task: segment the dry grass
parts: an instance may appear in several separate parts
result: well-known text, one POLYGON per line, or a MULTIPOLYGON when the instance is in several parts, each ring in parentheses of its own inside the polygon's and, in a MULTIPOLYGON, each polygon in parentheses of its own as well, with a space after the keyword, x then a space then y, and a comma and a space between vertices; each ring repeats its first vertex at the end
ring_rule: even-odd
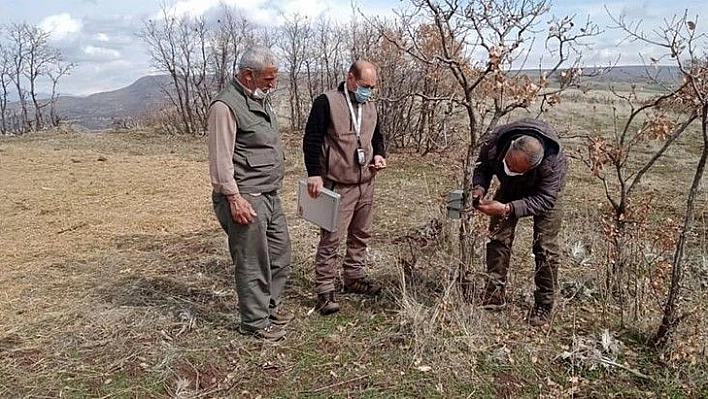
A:
MULTIPOLYGON (((574 178, 565 196, 570 206, 562 241, 569 254, 560 276, 570 289, 559 300, 552 326, 536 330, 523 322, 531 302, 530 222, 521 223, 510 277, 512 305, 500 313, 482 311, 459 296, 454 284, 456 222, 442 219, 442 198, 456 183, 460 154, 435 155, 423 158, 410 154, 391 154, 389 168, 379 179, 376 196, 375 234, 371 249, 371 272, 386 284, 385 294, 373 300, 343 294, 341 313, 328 318, 305 314, 313 305, 311 267, 318 231, 295 216, 295 182, 303 172, 298 136, 288 135, 287 175, 283 192, 294 246, 294 273, 286 291, 285 306, 298 315, 285 342, 268 345, 240 335, 234 330, 237 300, 224 236, 211 211, 204 139, 157 136, 144 132, 98 134, 53 133, 0 140, 0 288, 0 397, 387 397, 606 397, 617 392, 623 397, 699 397, 707 393, 704 355, 707 343, 704 306, 679 332, 683 345, 663 356, 644 349, 643 338, 657 323, 655 307, 631 325, 622 327, 610 302, 593 293, 604 269, 597 218, 602 197, 595 182, 574 165, 574 178), (563 358, 562 353, 599 337, 605 328, 624 345, 617 361, 652 378, 645 380, 625 369, 589 363, 587 356, 563 358)), ((691 292, 691 299, 705 303, 706 294, 691 292)), ((477 262, 481 272, 483 258, 481 237, 477 262)), ((483 232, 486 221, 480 217, 476 222, 483 232)))

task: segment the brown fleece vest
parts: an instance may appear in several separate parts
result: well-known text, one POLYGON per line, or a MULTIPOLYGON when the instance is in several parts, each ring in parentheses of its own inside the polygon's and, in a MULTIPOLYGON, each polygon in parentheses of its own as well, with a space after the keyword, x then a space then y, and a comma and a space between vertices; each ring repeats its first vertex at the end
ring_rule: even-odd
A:
POLYGON ((323 173, 326 179, 341 184, 359 184, 373 179, 373 173, 369 166, 373 159, 372 137, 377 123, 377 114, 375 105, 371 100, 361 105, 352 99, 355 115, 357 115, 357 105, 361 110, 361 135, 358 143, 351 114, 344 93, 348 93, 345 86, 344 92, 337 90, 331 90, 324 93, 328 100, 330 111, 330 124, 327 129, 322 148, 323 173), (366 164, 362 166, 358 163, 356 152, 357 148, 364 149, 366 164))

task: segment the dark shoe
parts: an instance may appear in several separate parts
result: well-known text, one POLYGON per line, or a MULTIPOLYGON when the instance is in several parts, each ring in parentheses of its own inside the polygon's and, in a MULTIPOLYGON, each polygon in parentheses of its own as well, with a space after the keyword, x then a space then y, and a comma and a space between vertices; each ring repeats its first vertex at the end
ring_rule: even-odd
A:
POLYGON ((357 279, 345 282, 344 287, 345 292, 368 295, 377 295, 381 290, 381 285, 367 277, 357 279))
POLYGON ((335 313, 340 310, 340 306, 336 301, 334 295, 334 291, 318 294, 317 303, 315 309, 323 315, 327 315, 335 313))
POLYGON ((548 304, 540 304, 536 303, 533 308, 529 315, 528 320, 529 324, 536 327, 546 325, 550 320, 550 318, 552 309, 552 305, 548 304))
POLYGON ((271 310, 271 313, 269 317, 272 325, 276 325, 281 327, 285 326, 295 319, 295 315, 289 312, 283 311, 277 308, 271 310))
POLYGON ((502 287, 490 287, 488 286, 485 290, 482 295, 481 302, 481 308, 485 309, 494 310, 503 309, 506 305, 506 300, 505 289, 502 287))
POLYGON ((251 335, 256 338, 267 341, 277 341, 282 339, 286 336, 286 331, 281 327, 274 324, 272 324, 260 329, 249 329, 242 326, 239 329, 240 333, 247 335, 251 335))

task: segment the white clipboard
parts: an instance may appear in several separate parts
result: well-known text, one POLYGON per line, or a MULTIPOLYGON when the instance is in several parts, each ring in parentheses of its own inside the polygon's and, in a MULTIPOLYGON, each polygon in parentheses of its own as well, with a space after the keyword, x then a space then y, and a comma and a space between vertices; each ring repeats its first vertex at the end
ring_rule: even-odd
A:
POLYGON ((337 232, 338 222, 338 215, 341 195, 329 189, 322 188, 320 195, 316 198, 310 197, 307 191, 307 183, 306 179, 301 179, 298 183, 298 199, 297 212, 298 216, 330 232, 337 232))

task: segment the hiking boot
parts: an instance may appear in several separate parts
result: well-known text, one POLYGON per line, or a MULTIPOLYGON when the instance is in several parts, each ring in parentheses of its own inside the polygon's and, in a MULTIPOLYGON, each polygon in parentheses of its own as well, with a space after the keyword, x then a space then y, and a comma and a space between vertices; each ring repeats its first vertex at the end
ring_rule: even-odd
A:
POLYGON ((323 315, 327 315, 335 313, 340 310, 340 306, 336 301, 334 295, 334 291, 329 291, 329 292, 318 294, 317 303, 315 309, 323 315))
POLYGON ((257 329, 252 329, 241 326, 239 328, 240 334, 250 335, 255 338, 267 341, 279 341, 285 337, 286 332, 283 328, 275 324, 271 324, 263 328, 257 329))
POLYGON ((360 294, 369 295, 377 295, 381 290, 381 285, 371 279, 367 277, 363 277, 358 279, 345 282, 344 287, 344 292, 360 294))
POLYGON ((529 314, 528 320, 529 324, 535 327, 542 326, 548 323, 550 320, 552 305, 548 304, 542 304, 536 303, 533 308, 529 314))
POLYGON ((269 318, 272 325, 283 327, 290 323, 291 321, 295 319, 295 315, 293 313, 282 311, 278 308, 274 308, 276 309, 272 309, 269 318))
POLYGON ((488 286, 485 290, 482 295, 481 302, 481 308, 491 310, 496 310, 501 309, 506 306, 506 300, 505 289, 501 287, 488 286))

